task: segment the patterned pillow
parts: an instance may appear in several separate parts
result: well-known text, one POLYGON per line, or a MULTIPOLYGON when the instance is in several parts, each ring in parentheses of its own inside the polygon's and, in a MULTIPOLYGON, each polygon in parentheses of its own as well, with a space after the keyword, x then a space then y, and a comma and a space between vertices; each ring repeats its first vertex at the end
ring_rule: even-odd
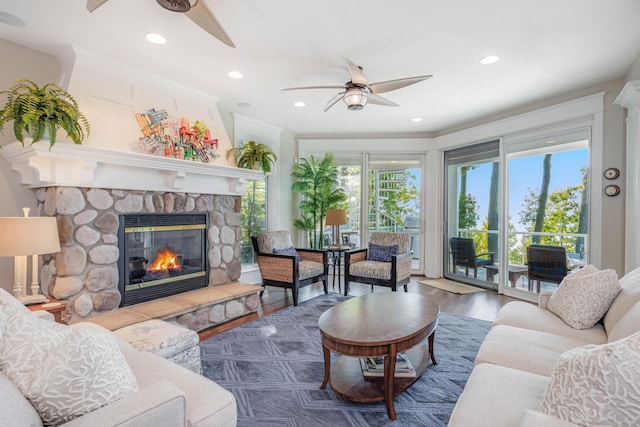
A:
POLYGON ((606 313, 616 297, 621 290, 615 270, 609 269, 599 271, 594 267, 584 267, 581 271, 566 276, 558 288, 550 297, 547 305, 547 309, 558 316, 566 323, 574 329, 587 329, 593 327, 606 313))
POLYGON ((137 382, 119 349, 118 344, 109 332, 93 331, 74 328, 36 318, 21 304, 7 293, 0 289, 0 365, 0 369, 33 405, 46 425, 55 425, 69 421, 138 390, 137 382))
POLYGON ((589 345, 569 350, 562 355, 551 376, 540 406, 540 411, 569 422, 584 426, 601 425, 616 425, 625 426, 640 425, 640 361, 640 331, 626 338, 603 345, 589 345))
POLYGON ((297 252, 294 247, 287 247, 289 248, 279 249, 273 249, 273 254, 286 255, 295 255, 297 260, 301 262, 302 258, 297 252))
POLYGON ((398 255, 398 245, 385 246, 369 243, 368 247, 367 256, 367 260, 377 261, 384 262, 391 262, 393 255, 398 255))

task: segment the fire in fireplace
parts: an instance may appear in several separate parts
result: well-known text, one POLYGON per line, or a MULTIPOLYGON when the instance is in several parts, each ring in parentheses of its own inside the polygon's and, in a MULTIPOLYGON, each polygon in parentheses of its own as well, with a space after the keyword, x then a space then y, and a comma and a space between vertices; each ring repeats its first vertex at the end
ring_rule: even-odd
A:
POLYGON ((118 239, 120 251, 119 266, 120 275, 119 289, 122 296, 120 306, 125 306, 204 287, 208 285, 207 245, 208 214, 204 212, 191 213, 142 214, 128 215, 121 215, 118 239))

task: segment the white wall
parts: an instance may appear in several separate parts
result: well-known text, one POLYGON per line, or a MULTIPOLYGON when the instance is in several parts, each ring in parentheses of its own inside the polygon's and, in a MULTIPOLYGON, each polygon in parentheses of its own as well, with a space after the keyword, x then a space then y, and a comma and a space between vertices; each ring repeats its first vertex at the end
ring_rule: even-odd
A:
MULTIPOLYGON (((16 80, 25 78, 33 81, 37 84, 56 83, 59 71, 59 66, 56 58, 4 41, 0 39, 0 57, 4 59, 0 71, 0 90, 5 90, 14 84, 16 80)), ((32 216, 37 205, 34 191, 19 183, 19 174, 11 170, 4 158, 0 154, 0 216, 22 216, 22 207, 28 207, 32 209, 32 216)), ((13 258, 0 257, 0 287, 11 292, 13 284, 13 258)), ((8 123, 0 136, 0 147, 16 140, 13 132, 12 123, 8 123)), ((2 96, 0 102, 4 105, 6 98, 2 96)))

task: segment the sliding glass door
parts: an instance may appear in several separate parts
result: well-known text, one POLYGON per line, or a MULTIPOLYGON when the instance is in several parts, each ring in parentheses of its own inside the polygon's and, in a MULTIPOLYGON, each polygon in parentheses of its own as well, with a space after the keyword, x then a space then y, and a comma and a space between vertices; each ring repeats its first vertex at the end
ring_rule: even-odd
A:
POLYGON ((497 289, 507 294, 533 300, 542 291, 555 289, 566 274, 589 261, 589 161, 590 129, 585 127, 526 136, 506 138, 502 141, 492 141, 445 152, 445 210, 446 226, 444 232, 444 277, 490 289, 497 289))
POLYGON ((510 280, 504 283, 507 288, 534 294, 547 290, 553 290, 568 272, 588 262, 589 254, 588 224, 589 208, 589 148, 590 134, 589 129, 578 129, 565 132, 539 136, 506 144, 508 164, 508 210, 509 214, 508 253, 510 280), (536 271, 529 271, 529 263, 532 267, 556 273, 557 277, 551 275, 548 280, 538 280, 536 271), (564 264, 550 258, 548 254, 559 254, 555 257, 564 264), (535 253, 527 253, 541 245, 535 253))
POLYGON ((445 152, 445 164, 446 226, 444 230, 444 276, 451 279, 491 289, 497 289, 497 265, 500 254, 499 233, 499 198, 500 176, 499 141, 492 141, 445 152))

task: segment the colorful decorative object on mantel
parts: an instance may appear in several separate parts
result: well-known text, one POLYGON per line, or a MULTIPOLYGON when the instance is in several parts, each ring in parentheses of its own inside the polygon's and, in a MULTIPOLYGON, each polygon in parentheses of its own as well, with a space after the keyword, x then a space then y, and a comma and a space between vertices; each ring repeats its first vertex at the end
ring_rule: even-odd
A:
POLYGON ((167 157, 198 161, 205 163, 212 162, 220 156, 215 152, 218 147, 218 139, 211 138, 210 131, 204 122, 197 120, 190 126, 189 120, 184 117, 177 119, 168 116, 166 110, 159 110, 151 109, 143 113, 136 113, 136 119, 143 134, 139 139, 139 143, 145 151, 152 153, 158 153, 167 157))

